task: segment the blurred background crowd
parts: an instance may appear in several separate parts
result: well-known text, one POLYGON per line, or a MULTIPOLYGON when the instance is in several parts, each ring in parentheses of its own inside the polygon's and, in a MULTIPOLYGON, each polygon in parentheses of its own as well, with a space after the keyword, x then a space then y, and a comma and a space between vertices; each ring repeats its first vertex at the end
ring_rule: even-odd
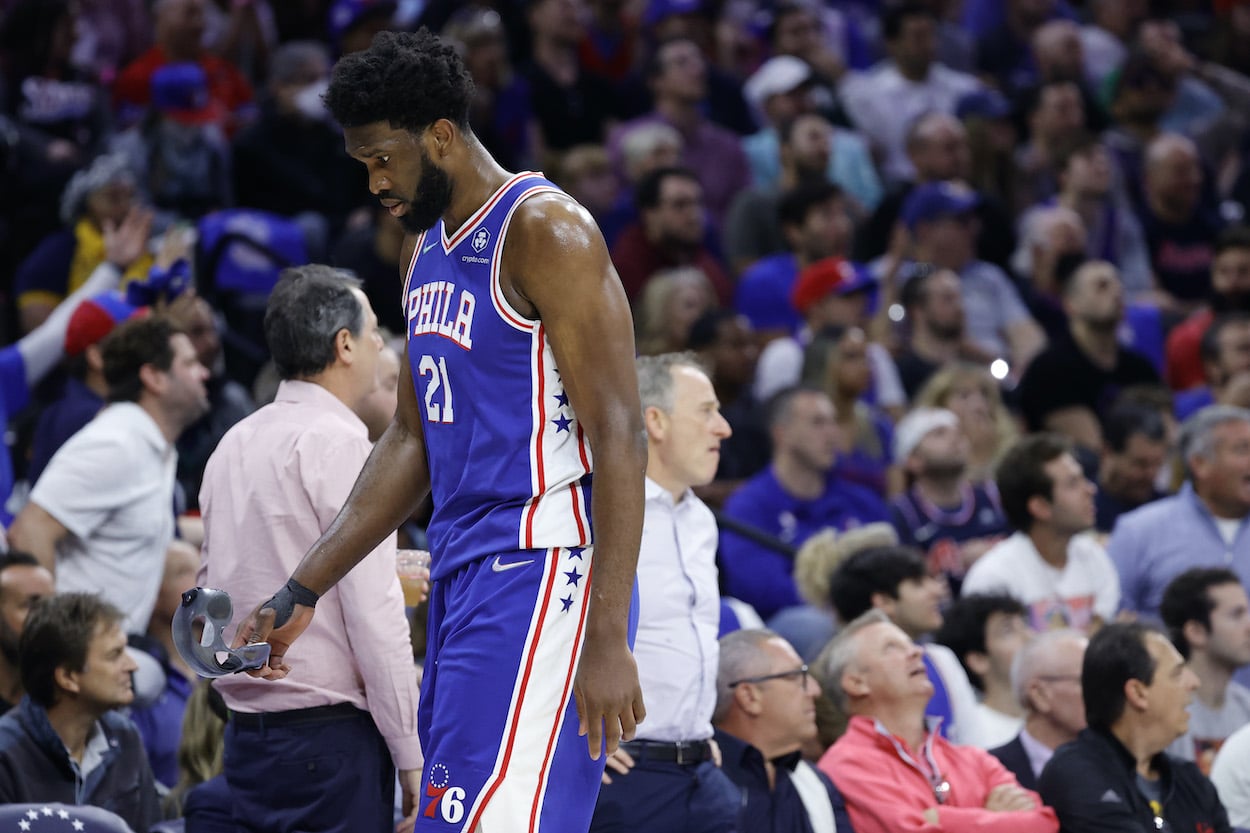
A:
MULTIPOLYGON (((136 713, 158 781, 179 790, 213 775, 213 761, 177 757, 183 708, 200 744, 212 697, 168 649, 167 629, 180 592, 194 585, 203 467, 227 428, 273 398, 278 383, 260 327, 268 295, 283 267, 324 262, 357 275, 393 347, 380 367, 375 440, 392 414, 405 326, 399 299, 403 229, 375 200, 320 101, 336 58, 365 48, 378 30, 428 27, 456 45, 477 86, 469 113, 476 136, 510 170, 544 170, 598 221, 633 309, 639 354, 692 351, 703 361, 730 427, 714 482, 695 490, 717 513, 723 632, 766 623, 812 665, 839 625, 876 606, 912 638, 953 651, 946 717, 958 740, 990 749, 1010 741, 1039 706, 1011 676, 1015 651, 1055 625, 1087 633, 1126 615, 1158 619, 1170 582, 1190 567, 1224 567, 1234 584, 1250 580, 1250 84, 1250 2, 1232 0, 704 0, 0 0, 0 343, 0 412, 7 422, 0 480, 5 525, 23 511, 55 453, 100 410, 110 389, 101 344, 140 307, 161 309, 186 332, 205 371, 209 411, 190 415, 177 438, 177 532, 148 638, 163 670, 157 698, 136 713), (895 552, 894 560, 855 562, 857 548, 895 552), (871 526, 862 548, 842 533, 871 526)), ((1225 698, 1250 661, 1250 616, 1241 593, 1235 627, 1204 664, 1212 718, 1180 753, 1209 767, 1216 748, 1250 717, 1250 695, 1225 698)), ((814 761, 841 731, 822 707, 820 744, 805 749, 814 761)), ((6 701, 22 693, 6 642, 6 701)), ((420 516, 403 530, 403 546, 423 545, 420 516)), ((31 528, 13 548, 41 553, 31 528)), ((1212 601, 1195 621, 1212 634, 1212 601)), ((3 605, 31 598, 0 587, 3 605)))

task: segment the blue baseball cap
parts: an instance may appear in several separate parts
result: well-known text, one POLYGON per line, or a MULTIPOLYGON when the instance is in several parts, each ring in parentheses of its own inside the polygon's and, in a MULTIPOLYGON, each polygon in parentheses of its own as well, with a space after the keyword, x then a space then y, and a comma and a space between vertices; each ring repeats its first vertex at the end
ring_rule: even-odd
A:
POLYGON ((964 185, 953 182, 939 182, 917 186, 907 197, 903 205, 900 216, 907 227, 913 230, 919 223, 968 214, 980 205, 981 199, 976 192, 964 185))

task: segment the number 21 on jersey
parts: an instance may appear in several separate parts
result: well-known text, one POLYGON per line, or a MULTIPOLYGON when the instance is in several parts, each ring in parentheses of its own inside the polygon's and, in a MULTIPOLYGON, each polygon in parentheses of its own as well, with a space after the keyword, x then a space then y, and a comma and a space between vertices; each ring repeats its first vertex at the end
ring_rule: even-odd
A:
POLYGON ((454 423, 453 394, 444 357, 435 358, 427 354, 422 356, 418 365, 418 372, 423 378, 429 377, 425 384, 424 402, 428 421, 435 423, 449 424, 454 423))

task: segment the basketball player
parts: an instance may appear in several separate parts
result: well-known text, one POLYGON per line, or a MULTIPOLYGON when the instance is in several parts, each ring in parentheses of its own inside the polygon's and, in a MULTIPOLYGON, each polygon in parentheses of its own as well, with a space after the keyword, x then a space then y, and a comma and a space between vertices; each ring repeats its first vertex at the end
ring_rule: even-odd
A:
POLYGON ((600 233, 589 213, 539 174, 512 174, 500 168, 467 126, 473 84, 454 48, 425 32, 378 34, 369 50, 342 58, 334 71, 325 104, 344 129, 347 151, 368 168, 369 187, 407 229, 403 301, 407 320, 406 363, 395 420, 380 439, 338 517, 305 557, 286 586, 242 623, 235 641, 266 639, 273 645, 269 665, 258 675, 279 679, 300 656, 291 643, 307 626, 317 599, 432 494, 435 511, 428 530, 433 557, 428 649, 418 722, 425 759, 416 830, 585 832, 590 824, 603 763, 645 715, 629 644, 631 593, 640 541, 646 459, 629 307, 600 233))

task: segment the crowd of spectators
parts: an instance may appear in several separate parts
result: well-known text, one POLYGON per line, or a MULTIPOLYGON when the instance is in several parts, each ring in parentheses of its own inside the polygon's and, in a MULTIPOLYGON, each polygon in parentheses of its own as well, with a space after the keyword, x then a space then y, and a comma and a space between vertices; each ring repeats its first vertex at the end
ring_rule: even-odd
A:
MULTIPOLYGON (((385 335, 407 329, 399 300, 404 229, 376 201, 321 100, 336 58, 367 47, 376 31, 430 28, 455 46, 476 84, 468 115, 476 136, 507 169, 544 171, 597 220, 634 313, 636 343, 641 363, 650 442, 648 524, 670 522, 702 562, 674 566, 661 545, 640 560, 640 676, 675 702, 648 704, 650 741, 699 744, 704 786, 742 794, 739 829, 830 830, 1102 830, 1250 826, 1250 383, 1250 1, 1213 0, 0 0, 0 398, 6 445, 0 458, 0 704, 0 801, 91 803, 119 813, 137 830, 220 803, 224 704, 176 655, 167 625, 206 554, 200 492, 223 503, 225 475, 204 473, 226 432, 291 387, 261 324, 282 269, 324 263, 351 275, 385 335), (688 470, 679 410, 655 374, 720 406, 706 440, 720 452, 688 470), (6 788, 6 773, 45 752, 40 779, 84 778, 85 792, 6 788), (697 602, 647 610, 646 597, 681 579, 697 602), (665 655, 687 625, 692 663, 665 655), (30 652, 60 640, 59 653, 31 666, 30 652), (690 664, 699 665, 697 697, 681 689, 690 664), (1090 699, 1089 681, 1120 694, 1090 699), (21 636, 30 610, 38 636, 21 636), (106 792, 141 791, 119 804, 106 792)), ((399 360, 390 346, 359 373, 350 406, 375 441, 394 409, 399 360)), ((421 514, 400 529, 400 547, 422 546, 421 514)), ((600 801, 630 808, 634 791, 617 783, 600 801)), ((409 610, 416 662, 422 661, 421 607, 409 610)), ((647 770, 616 762, 621 784, 647 770)))

